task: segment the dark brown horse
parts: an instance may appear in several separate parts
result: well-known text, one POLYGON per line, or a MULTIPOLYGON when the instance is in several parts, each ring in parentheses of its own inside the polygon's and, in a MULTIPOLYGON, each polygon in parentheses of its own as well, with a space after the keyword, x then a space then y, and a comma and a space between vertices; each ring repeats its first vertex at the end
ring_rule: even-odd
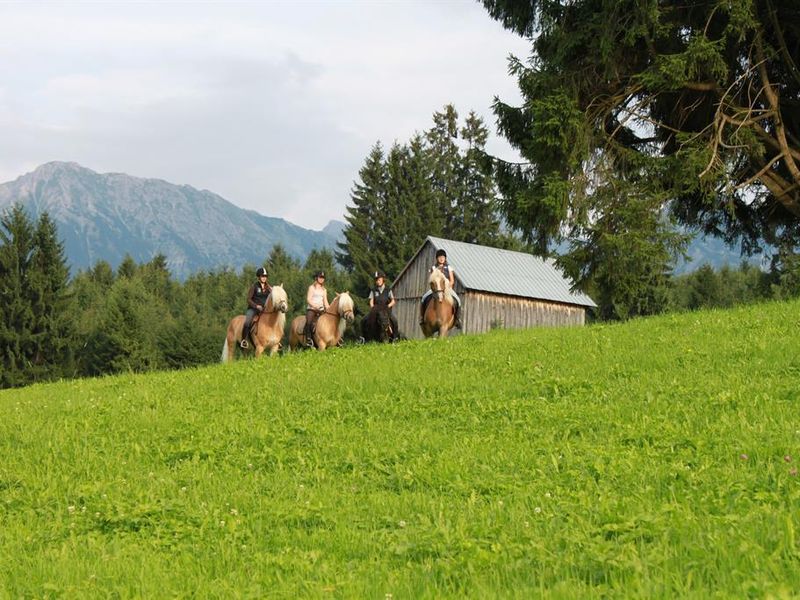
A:
MULTIPOLYGON (((347 291, 337 295, 326 310, 320 314, 316 321, 314 335, 314 343, 318 350, 324 350, 328 347, 338 344, 341 339, 347 324, 354 321, 354 302, 347 291)), ((293 350, 305 344, 304 330, 306 319, 305 315, 301 315, 292 319, 289 335, 289 349, 293 350)))
MULTIPOLYGON (((269 349, 271 357, 279 350, 284 331, 288 302, 286 293, 281 284, 273 287, 262 313, 260 313, 251 328, 251 334, 254 344, 254 352, 256 357, 260 357, 264 350, 269 349)), ((245 315, 238 315, 229 322, 225 341, 223 346, 221 360, 223 362, 229 362, 233 360, 235 347, 240 344, 245 315)))
POLYGON ((447 337, 449 330, 453 327, 455 320, 455 309, 449 281, 439 269, 434 269, 429 278, 429 282, 432 294, 428 301, 424 314, 423 322, 421 326, 422 331, 426 338, 431 336, 438 332, 440 338, 447 337))
POLYGON ((397 332, 393 331, 393 325, 391 320, 390 309, 386 306, 374 306, 363 319, 361 324, 362 334, 364 341, 388 342, 395 338, 397 332))

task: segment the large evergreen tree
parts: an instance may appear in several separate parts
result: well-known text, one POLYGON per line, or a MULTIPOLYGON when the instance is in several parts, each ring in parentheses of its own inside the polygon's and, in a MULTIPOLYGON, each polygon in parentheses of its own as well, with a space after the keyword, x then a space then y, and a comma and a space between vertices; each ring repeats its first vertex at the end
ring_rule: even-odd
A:
POLYGON ((31 259, 35 246, 35 231, 34 226, 21 204, 15 204, 0 217, 0 316, 0 386, 7 387, 23 385, 32 379, 29 371, 34 347, 33 335, 36 326, 33 309, 29 297, 29 283, 31 259))
POLYGON ((72 373, 72 354, 74 334, 74 311, 68 289, 69 274, 62 243, 58 240, 56 226, 45 211, 34 224, 20 204, 11 207, 0 219, 0 349, 2 369, 0 373, 0 387, 16 386, 72 373))
POLYGON ((63 244, 58 237, 56 226, 47 212, 43 212, 39 218, 34 236, 34 250, 31 256, 30 301, 35 320, 32 363, 38 373, 43 377, 50 378, 73 372, 73 358, 76 317, 73 299, 69 289, 69 271, 63 244))
POLYGON ((597 195, 597 163, 613 168, 602 173, 602 183, 613 185, 618 177, 628 185, 636 178, 637 193, 659 198, 661 212, 669 212, 684 225, 733 240, 742 239, 746 250, 757 245, 762 237, 770 242, 784 237, 796 244, 800 218, 800 4, 795 0, 746 0, 681 2, 657 0, 622 0, 615 2, 540 0, 482 0, 491 15, 510 29, 533 40, 530 62, 511 61, 523 98, 522 106, 515 107, 498 100, 494 106, 501 131, 529 163, 520 165, 499 164, 505 213, 510 223, 544 248, 564 235, 578 237, 604 207, 597 195))

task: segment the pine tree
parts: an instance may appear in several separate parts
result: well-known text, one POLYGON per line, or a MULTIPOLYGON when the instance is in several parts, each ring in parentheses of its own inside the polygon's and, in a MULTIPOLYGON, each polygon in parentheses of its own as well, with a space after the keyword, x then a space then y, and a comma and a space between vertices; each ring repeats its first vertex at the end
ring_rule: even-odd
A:
POLYGON ((33 334, 35 326, 34 314, 28 296, 28 282, 31 258, 34 251, 34 226, 21 204, 15 204, 0 217, 0 387, 10 387, 24 385, 32 380, 29 368, 33 347, 33 334))
POLYGON ((57 236, 57 228, 47 212, 43 212, 39 218, 34 236, 34 250, 31 257, 31 266, 29 298, 34 315, 33 344, 31 361, 34 372, 34 379, 56 377, 73 372, 73 356, 76 322, 73 298, 69 288, 69 273, 63 244, 57 236))
POLYGON ((345 240, 339 243, 336 258, 343 267, 353 275, 355 288, 359 294, 366 294, 370 283, 368 273, 377 267, 377 262, 381 257, 375 257, 375 248, 379 233, 376 222, 380 211, 386 206, 385 199, 386 195, 387 177, 383 150, 380 143, 375 143, 359 173, 359 180, 355 183, 351 196, 352 206, 347 206, 345 218, 347 224, 343 233, 345 240))

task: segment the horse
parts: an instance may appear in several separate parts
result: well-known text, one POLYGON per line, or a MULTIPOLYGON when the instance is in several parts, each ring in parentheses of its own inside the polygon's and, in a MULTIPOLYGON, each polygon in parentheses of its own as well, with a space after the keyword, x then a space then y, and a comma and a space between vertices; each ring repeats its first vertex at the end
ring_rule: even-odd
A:
POLYGON ((362 320, 361 328, 364 341, 390 342, 397 332, 393 332, 390 313, 390 309, 386 306, 377 306, 376 304, 362 320))
MULTIPOLYGON (((251 337, 253 341, 255 357, 260 357, 265 350, 269 348, 270 356, 274 355, 280 348, 285 326, 288 302, 286 293, 282 284, 273 286, 263 311, 254 318, 251 324, 251 337)), ((231 362, 234 357, 234 347, 240 344, 245 315, 238 315, 230 320, 227 329, 226 338, 222 349, 221 362, 231 362)))
POLYGON ((421 326, 423 334, 428 338, 438 332, 440 338, 447 337, 448 332, 453 326, 455 322, 455 311, 454 302, 451 292, 451 286, 449 281, 439 269, 434 269, 429 278, 429 282, 432 293, 428 300, 424 312, 423 322, 421 326))
MULTIPOLYGON (((313 337, 315 345, 321 351, 331 346, 338 344, 348 323, 352 323, 354 319, 354 303, 348 292, 342 292, 336 296, 325 311, 317 318, 313 337)), ((289 349, 293 350, 305 344, 306 339, 304 333, 306 318, 304 314, 293 318, 290 326, 289 339, 289 349)))

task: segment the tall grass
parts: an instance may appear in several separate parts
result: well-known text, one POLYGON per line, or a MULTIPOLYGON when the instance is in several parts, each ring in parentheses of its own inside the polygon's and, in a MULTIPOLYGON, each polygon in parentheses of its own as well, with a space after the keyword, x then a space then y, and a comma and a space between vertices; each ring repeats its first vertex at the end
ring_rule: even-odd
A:
POLYGON ((487 597, 620 597, 794 596, 800 589, 800 477, 796 474, 800 456, 800 301, 661 317, 612 326, 492 332, 486 335, 299 354, 185 371, 79 380, 0 392, 0 597, 394 598, 487 597))

